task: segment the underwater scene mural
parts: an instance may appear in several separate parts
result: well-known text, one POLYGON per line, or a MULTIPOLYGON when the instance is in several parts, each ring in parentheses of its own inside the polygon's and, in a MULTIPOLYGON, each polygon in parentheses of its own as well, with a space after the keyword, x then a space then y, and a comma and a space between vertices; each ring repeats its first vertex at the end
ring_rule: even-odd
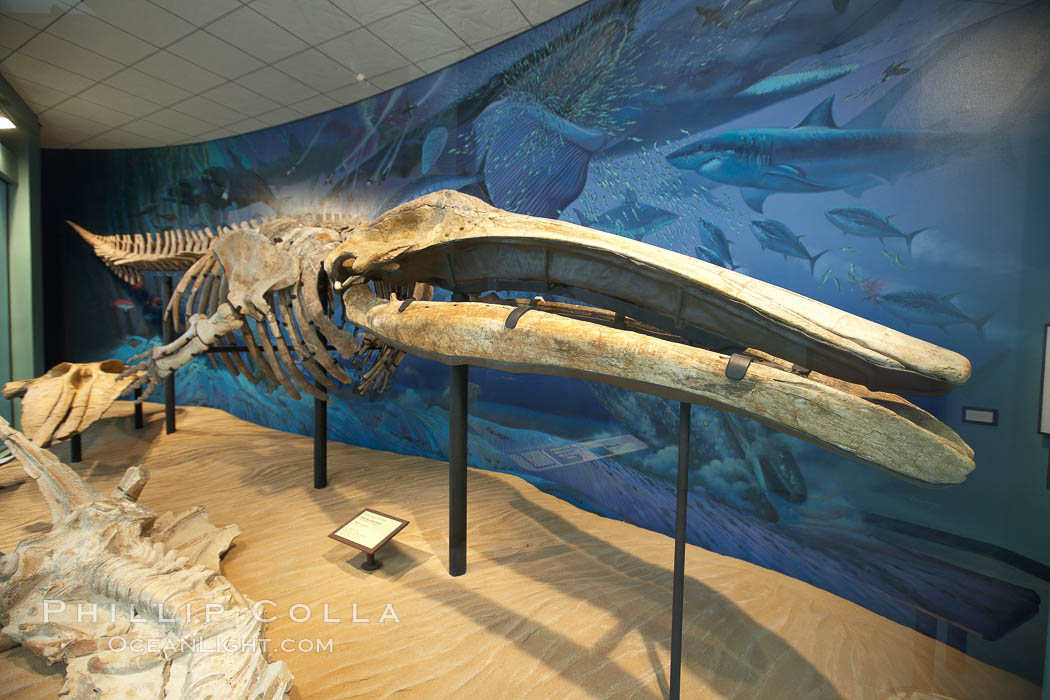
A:
MULTIPOLYGON (((158 341, 164 301, 156 274, 133 286, 112 276, 63 222, 67 218, 101 235, 221 225, 263 216, 325 210, 371 219, 394 206, 439 189, 461 190, 507 210, 570 221, 663 247, 776 284, 965 354, 975 368, 970 383, 947 397, 914 399, 976 447, 977 469, 964 484, 934 491, 905 483, 735 415, 699 406, 693 409, 688 541, 796 577, 963 649, 980 659, 1040 683, 1050 577, 1045 464, 1031 464, 1036 447, 1034 391, 1017 366, 1045 321, 1050 254, 1039 191, 1046 192, 1050 146, 1050 11, 1044 3, 861 0, 595 1, 433 75, 358 103, 289 124, 208 143, 149 150, 44 152, 46 244, 61 250, 61 278, 48 288, 50 362, 125 358, 158 341), (962 405, 999 407, 1002 426, 994 429, 961 423, 962 405)), ((585 509, 667 534, 673 532, 678 408, 671 402, 598 383, 470 369, 469 464, 514 474, 585 509)), ((361 395, 344 386, 329 404, 329 439, 443 460, 448 454, 448 369, 408 356, 382 395, 361 395)), ((211 355, 177 372, 177 403, 212 406, 274 429, 312 434, 312 401, 294 401, 276 385, 251 382, 211 355)))

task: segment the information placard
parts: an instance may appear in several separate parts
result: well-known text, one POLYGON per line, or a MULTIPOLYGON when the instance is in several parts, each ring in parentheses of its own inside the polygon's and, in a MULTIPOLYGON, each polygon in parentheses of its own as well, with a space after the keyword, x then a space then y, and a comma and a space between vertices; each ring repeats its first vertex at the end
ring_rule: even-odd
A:
POLYGON ((353 518, 328 536, 333 539, 361 550, 372 555, 395 535, 408 525, 409 521, 386 514, 372 509, 366 508, 353 518))

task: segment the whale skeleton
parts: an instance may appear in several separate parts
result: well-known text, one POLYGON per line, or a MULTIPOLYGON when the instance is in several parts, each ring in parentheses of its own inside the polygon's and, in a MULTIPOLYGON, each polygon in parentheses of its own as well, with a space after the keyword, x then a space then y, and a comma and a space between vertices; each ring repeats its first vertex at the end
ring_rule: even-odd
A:
POLYGON ((951 428, 898 395, 941 395, 968 380, 970 363, 959 354, 768 283, 658 247, 569 223, 501 211, 461 192, 440 191, 398 206, 369 223, 328 215, 253 221, 218 231, 113 237, 96 236, 72 224, 113 270, 167 270, 177 262, 188 268, 167 306, 183 336, 143 354, 126 372, 147 394, 174 370, 211 347, 243 341, 248 350, 223 359, 232 371, 272 380, 298 399, 301 391, 326 401, 327 390, 353 381, 329 348, 364 370, 357 389, 383 391, 405 352, 451 365, 472 364, 512 372, 578 377, 735 412, 859 462, 926 485, 960 483, 974 467, 973 452, 951 428), (467 301, 434 301, 433 286, 453 290, 467 301), (541 293, 558 299, 505 299, 492 292, 541 293))

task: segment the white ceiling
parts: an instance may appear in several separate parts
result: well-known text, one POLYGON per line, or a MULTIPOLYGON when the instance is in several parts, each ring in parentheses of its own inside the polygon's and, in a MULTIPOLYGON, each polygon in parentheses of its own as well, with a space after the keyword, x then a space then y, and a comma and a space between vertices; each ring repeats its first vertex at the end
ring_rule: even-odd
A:
POLYGON ((0 73, 39 116, 44 148, 137 148, 206 141, 292 121, 366 98, 440 69, 546 21, 583 2, 573 0, 0 0, 0 73))

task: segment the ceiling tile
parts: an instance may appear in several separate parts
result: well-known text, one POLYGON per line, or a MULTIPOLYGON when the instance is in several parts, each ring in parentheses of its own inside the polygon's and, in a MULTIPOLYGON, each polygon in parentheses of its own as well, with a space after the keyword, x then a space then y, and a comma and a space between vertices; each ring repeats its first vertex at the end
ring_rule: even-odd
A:
POLYGON ((123 65, 46 32, 41 32, 22 47, 19 52, 57 66, 67 66, 78 74, 97 80, 103 79, 122 69, 123 65))
POLYGON ((418 0, 331 0, 338 6, 359 22, 366 25, 403 10, 419 4, 418 0))
POLYGON ((174 109, 216 126, 221 126, 243 119, 244 115, 226 106, 200 96, 195 96, 173 105, 174 109))
POLYGON ((486 49, 499 44, 518 35, 521 32, 511 32, 509 33, 495 36, 485 40, 471 44, 471 48, 478 54, 486 49))
MULTIPOLYGON (((38 108, 48 108, 66 99, 70 95, 45 85, 13 75, 4 71, 4 77, 23 100, 33 104, 37 111, 42 111, 38 108)), ((4 66, 0 66, 1 71, 4 66)))
POLYGON ((376 22, 369 27, 375 34, 412 61, 428 58, 465 46, 463 42, 435 16, 432 12, 421 4, 376 22))
POLYGON ((327 95, 342 105, 351 104, 381 92, 381 90, 367 81, 359 81, 337 89, 329 91, 327 95))
POLYGON ((25 0, 0 0, 0 13, 14 19, 38 29, 44 28, 77 3, 71 0, 58 0, 50 2, 46 0, 41 0, 34 2, 25 2, 25 0))
POLYGON ((4 17, 0 19, 0 46, 10 50, 16 49, 32 37, 39 30, 29 25, 11 18, 4 17))
POLYGON ((303 116, 294 110, 288 107, 279 107, 278 109, 262 114, 257 117, 260 121, 269 126, 277 125, 299 120, 303 116))
POLYGON ((317 91, 282 72, 272 67, 268 66, 237 79, 237 83, 248 88, 281 104, 288 104, 294 101, 305 99, 316 95, 317 91))
POLYGON ((52 88, 68 94, 73 94, 91 85, 95 81, 20 53, 14 53, 7 57, 0 65, 0 74, 14 76, 48 85, 52 88))
POLYGON ((48 32, 126 65, 132 64, 156 50, 154 46, 77 8, 64 15, 48 27, 48 32))
POLYGON ((384 74, 372 77, 369 81, 382 90, 388 90, 426 75, 416 65, 409 65, 384 74))
POLYGON ((199 30, 169 46, 168 51, 222 76, 229 78, 234 78, 262 67, 262 62, 219 38, 203 30, 199 30))
POLYGON ((304 116, 309 116, 342 106, 329 96, 319 94, 314 97, 287 105, 304 116))
POLYGON ((311 45, 319 44, 361 26, 358 22, 327 0, 253 0, 250 7, 311 45))
POLYGON ((198 139, 202 141, 208 141, 220 139, 236 135, 236 132, 226 127, 219 128, 204 132, 198 136, 198 139))
POLYGON ((356 79, 355 74, 316 49, 312 48, 278 62, 274 66, 305 84, 321 92, 325 92, 332 89, 346 85, 356 79))
POLYGON ((94 149, 111 149, 144 148, 155 147, 158 143, 153 139, 120 129, 115 129, 85 140, 77 144, 77 148, 94 149))
POLYGON ((229 124, 228 127, 234 134, 243 134, 248 133, 262 129, 267 128, 269 125, 258 119, 253 117, 249 117, 240 121, 229 124))
POLYGON ((486 0, 480 3, 475 0, 436 0, 428 3, 428 7, 464 41, 472 44, 510 33, 517 33, 530 27, 529 23, 511 0, 486 0))
POLYGON ((91 102, 79 97, 72 97, 58 105, 55 109, 67 113, 86 118, 110 127, 116 127, 131 121, 133 117, 106 106, 91 102))
POLYGON ((154 4, 158 5, 196 25, 202 27, 234 9, 239 8, 242 4, 237 0, 151 0, 154 4))
POLYGON ((99 83, 79 93, 79 97, 94 103, 110 107, 133 117, 141 117, 158 110, 162 106, 153 102, 122 91, 103 83, 99 83))
POLYGON ((129 130, 137 131, 137 125, 147 122, 159 125, 173 131, 178 135, 196 136, 216 128, 215 126, 206 121, 199 119, 194 116, 171 109, 168 109, 151 115, 147 118, 122 127, 129 130))
POLYGON ((193 94, 167 82, 133 68, 127 68, 119 73, 107 79, 103 83, 139 97, 167 106, 186 98, 193 94))
POLYGON ((158 47, 163 47, 195 30, 193 25, 152 3, 141 0, 81 0, 76 11, 83 11, 158 47))
MULTIPOLYGON (((192 121, 185 115, 168 110, 152 115, 149 119, 155 119, 159 121, 152 121, 145 119, 134 121, 120 128, 125 131, 138 135, 154 139, 161 142, 166 142, 178 138, 185 138, 187 134, 168 125, 160 122, 168 122, 184 126, 192 121)), ((205 125, 207 129, 212 127, 205 125)))
POLYGON ((50 149, 63 149, 71 147, 76 141, 81 141, 85 138, 83 134, 74 129, 65 129, 58 127, 52 127, 47 129, 41 128, 40 134, 41 144, 41 148, 50 149))
MULTIPOLYGON (((38 114, 46 110, 49 107, 41 103, 36 102, 28 97, 21 96, 22 99, 30 109, 34 115, 38 114)), ((0 143, 2 143, 2 138, 0 138, 0 143)))
POLYGON ((417 61, 416 65, 428 74, 439 70, 475 54, 472 48, 464 47, 433 57, 417 61))
POLYGON ((366 77, 387 72, 408 65, 409 61, 366 29, 362 28, 316 47, 346 67, 353 73, 363 73, 366 77))
POLYGON ((535 25, 545 22, 583 3, 587 0, 514 0, 515 4, 530 22, 535 25))
POLYGON ((235 83, 226 83, 203 93, 202 96, 231 108, 245 115, 256 115, 270 111, 280 106, 277 102, 235 83))
POLYGON ((72 112, 66 112, 57 108, 48 110, 38 115, 42 127, 41 131, 42 137, 45 131, 51 130, 64 141, 70 143, 89 138, 109 130, 111 126, 72 112))
POLYGON ((166 51, 159 51, 140 62, 135 66, 143 72, 185 89, 192 93, 208 89, 224 82, 222 77, 204 69, 166 51))
POLYGON ((236 10, 207 26, 208 31, 267 63, 273 63, 308 47, 303 41, 250 8, 245 6, 236 10))

